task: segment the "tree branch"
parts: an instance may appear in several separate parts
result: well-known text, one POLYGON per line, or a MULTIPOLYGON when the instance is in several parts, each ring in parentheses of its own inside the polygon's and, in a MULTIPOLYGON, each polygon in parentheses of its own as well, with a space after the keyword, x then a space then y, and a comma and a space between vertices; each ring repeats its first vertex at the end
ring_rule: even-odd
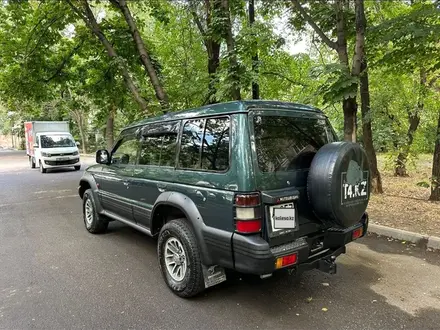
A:
POLYGON ((277 76, 284 79, 288 81, 294 85, 306 87, 308 85, 301 82, 295 81, 291 79, 280 73, 276 72, 271 72, 267 71, 265 72, 261 72, 262 75, 272 75, 277 76))
POLYGON ((90 25, 86 17, 83 12, 82 12, 76 7, 75 7, 71 1, 72 0, 66 0, 66 1, 71 8, 77 15, 79 18, 83 20, 86 24, 90 26, 90 25))
POLYGON ((337 50, 337 43, 331 40, 318 26, 314 21, 313 19, 306 11, 301 5, 298 0, 291 0, 293 5, 294 6, 296 10, 308 24, 312 27, 315 32, 319 35, 323 42, 327 44, 327 46, 335 50, 337 50))
POLYGON ((73 56, 82 46, 84 42, 84 39, 82 39, 78 45, 73 48, 66 58, 63 59, 63 60, 54 73, 54 74, 49 77, 50 78, 43 79, 43 82, 47 83, 49 82, 61 73, 67 63, 73 56))
POLYGON ((201 34, 206 48, 208 48, 208 44, 206 38, 206 32, 202 25, 199 17, 192 4, 190 4, 190 11, 199 30, 201 34))

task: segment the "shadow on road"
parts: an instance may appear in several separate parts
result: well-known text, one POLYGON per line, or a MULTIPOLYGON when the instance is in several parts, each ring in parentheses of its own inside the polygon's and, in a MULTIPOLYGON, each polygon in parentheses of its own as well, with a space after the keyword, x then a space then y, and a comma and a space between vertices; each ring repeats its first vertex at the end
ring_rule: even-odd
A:
MULTIPOLYGON (((440 322, 440 312, 432 308, 414 308, 416 313, 412 314, 388 302, 386 297, 376 292, 373 287, 383 275, 373 267, 364 265, 362 260, 355 259, 354 263, 338 262, 338 274, 334 275, 325 274, 318 271, 311 271, 296 277, 290 276, 286 273, 279 273, 270 278, 263 280, 253 276, 243 276, 236 273, 229 277, 227 281, 217 286, 207 289, 201 296, 188 300, 179 300, 188 307, 195 308, 214 306, 218 310, 237 306, 231 318, 239 318, 241 314, 250 311, 262 319, 273 320, 281 320, 279 326, 293 318, 301 324, 326 324, 325 329, 399 329, 403 328, 418 329, 437 329, 440 322), (346 307, 352 305, 352 310, 346 307)), ((145 249, 146 253, 152 256, 156 254, 156 241, 131 228, 118 223, 112 223, 106 235, 115 236, 129 244, 134 244, 139 248, 145 249)), ((380 253, 396 253, 396 249, 388 248, 380 244, 376 245, 371 238, 361 243, 380 253)), ((172 299, 176 297, 168 291, 163 299, 172 299)), ((158 281, 163 281, 157 269, 158 281)), ((406 276, 403 272, 395 276, 406 276)), ((407 290, 417 290, 416 286, 407 290)), ((292 324, 292 320, 287 323, 292 324)))

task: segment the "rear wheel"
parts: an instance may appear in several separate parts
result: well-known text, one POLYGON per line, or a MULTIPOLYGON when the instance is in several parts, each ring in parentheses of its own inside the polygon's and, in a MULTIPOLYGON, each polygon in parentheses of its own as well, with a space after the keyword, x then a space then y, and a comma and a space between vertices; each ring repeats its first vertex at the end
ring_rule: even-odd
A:
POLYGON ((195 237, 186 219, 177 219, 166 223, 162 228, 159 235, 157 248, 158 254, 159 264, 164 280, 173 293, 181 297, 187 298, 195 296, 205 289, 200 251, 195 237))
POLYGON ((42 163, 40 160, 39 164, 40 172, 42 173, 46 173, 47 171, 48 170, 44 168, 42 163))
POLYGON ((105 232, 108 226, 108 220, 102 216, 100 216, 97 212, 95 200, 91 189, 87 189, 84 193, 83 198, 83 217, 85 226, 87 230, 91 233, 96 234, 105 232))
POLYGON ((29 156, 29 163, 31 168, 35 168, 36 167, 35 160, 32 156, 29 156))

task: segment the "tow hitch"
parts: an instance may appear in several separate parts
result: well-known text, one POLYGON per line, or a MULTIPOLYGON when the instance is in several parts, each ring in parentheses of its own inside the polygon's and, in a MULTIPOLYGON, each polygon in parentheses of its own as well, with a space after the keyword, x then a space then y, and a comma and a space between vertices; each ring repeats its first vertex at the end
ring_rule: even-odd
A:
POLYGON ((319 260, 318 266, 317 268, 321 271, 331 274, 336 274, 337 271, 336 256, 330 256, 326 258, 324 258, 319 260))

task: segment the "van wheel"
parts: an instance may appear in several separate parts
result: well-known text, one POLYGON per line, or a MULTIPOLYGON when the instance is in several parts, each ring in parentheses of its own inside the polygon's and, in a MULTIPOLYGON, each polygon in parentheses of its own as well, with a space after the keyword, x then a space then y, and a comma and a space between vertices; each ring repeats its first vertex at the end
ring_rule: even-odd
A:
POLYGON ((35 168, 36 166, 34 158, 31 156, 29 156, 29 163, 31 168, 35 168))
POLYGON ((159 234, 157 249, 159 264, 163 277, 167 285, 174 294, 181 297, 187 298, 195 296, 205 289, 200 251, 195 237, 191 228, 185 219, 176 219, 165 224, 162 228, 159 234))
POLYGON ((108 220, 98 214, 96 210, 96 205, 94 197, 91 189, 87 189, 84 193, 83 198, 83 217, 85 226, 87 230, 91 233, 95 234, 102 233, 106 231, 108 226, 108 220))
POLYGON ((42 163, 40 160, 39 164, 40 172, 42 173, 46 173, 47 171, 48 170, 44 168, 42 163))

